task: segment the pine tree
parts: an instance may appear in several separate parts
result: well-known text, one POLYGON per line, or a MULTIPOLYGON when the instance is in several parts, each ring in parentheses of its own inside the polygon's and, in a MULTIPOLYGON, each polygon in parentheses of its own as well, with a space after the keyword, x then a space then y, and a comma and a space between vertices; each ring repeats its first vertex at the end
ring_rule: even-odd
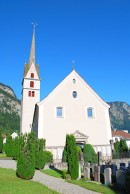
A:
POLYGON ((73 179, 77 179, 79 174, 79 170, 78 157, 76 145, 76 143, 75 139, 73 135, 67 135, 66 138, 66 148, 67 156, 66 158, 68 166, 68 172, 70 175, 72 180, 73 179))
MULTIPOLYGON (((35 171, 35 161, 36 145, 36 138, 34 133, 29 133, 28 135, 26 134, 24 135, 24 143, 23 147, 21 147, 20 155, 17 162, 17 168, 16 173, 18 177, 25 179, 29 179, 33 178, 35 171)), ((23 142, 21 142, 21 146, 22 144, 23 142)))

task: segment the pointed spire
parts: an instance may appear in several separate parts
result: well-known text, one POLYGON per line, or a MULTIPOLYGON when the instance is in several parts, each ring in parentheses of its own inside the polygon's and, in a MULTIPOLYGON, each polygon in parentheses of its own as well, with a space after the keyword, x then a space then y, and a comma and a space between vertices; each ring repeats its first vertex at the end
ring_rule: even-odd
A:
POLYGON ((30 52, 29 60, 29 64, 30 66, 33 62, 35 65, 35 28, 36 24, 35 23, 31 23, 33 24, 33 31, 32 42, 30 52))

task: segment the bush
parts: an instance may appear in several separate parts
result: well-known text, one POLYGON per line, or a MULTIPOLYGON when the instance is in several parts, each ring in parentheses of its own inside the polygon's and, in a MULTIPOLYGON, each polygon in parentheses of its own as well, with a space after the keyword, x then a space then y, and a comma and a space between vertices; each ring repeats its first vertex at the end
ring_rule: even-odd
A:
POLYGON ((53 161, 53 156, 51 152, 44 150, 43 153, 45 160, 46 163, 52 163, 53 161))
POLYGON ((13 149, 12 147, 13 151, 13 159, 16 160, 20 157, 20 155, 21 151, 24 146, 25 142, 24 138, 26 137, 23 136, 20 136, 16 137, 13 141, 13 149))
POLYGON ((23 150, 25 151, 21 152, 21 154, 17 162, 17 166, 16 175, 21 178, 24 179, 28 180, 33 178, 35 171, 35 164, 32 160, 32 158, 29 150, 23 150))
POLYGON ((72 180, 73 179, 77 179, 78 177, 79 172, 78 157, 76 145, 76 143, 75 139, 73 135, 66 135, 66 147, 67 157, 67 161, 66 159, 68 166, 68 174, 70 174, 72 180))
POLYGON ((85 145, 84 146, 83 152, 84 160, 85 162, 96 163, 98 162, 98 158, 96 153, 94 149, 91 144, 87 144, 85 145))
POLYGON ((1 129, 0 131, 0 153, 2 153, 3 149, 3 139, 1 129))
POLYGON ((35 135, 34 133, 30 133, 27 135, 26 133, 23 137, 24 141, 23 148, 21 145, 20 155, 17 162, 17 168, 16 173, 18 177, 25 179, 29 179, 33 178, 35 171, 35 161, 36 163, 35 159, 36 145, 36 140, 35 135))
POLYGON ((11 136, 7 136, 6 140, 5 149, 4 147, 5 151, 5 154, 9 157, 13 157, 13 140, 11 136))

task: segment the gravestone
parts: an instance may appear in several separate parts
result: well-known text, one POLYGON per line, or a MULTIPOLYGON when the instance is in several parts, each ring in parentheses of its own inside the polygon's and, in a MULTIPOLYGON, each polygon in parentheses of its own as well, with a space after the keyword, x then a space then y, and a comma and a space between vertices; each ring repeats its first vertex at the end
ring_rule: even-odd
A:
POLYGON ((130 162, 128 162, 128 169, 130 172, 130 162))
POLYGON ((92 170, 92 174, 94 177, 94 167, 98 165, 94 164, 93 162, 91 166, 92 170))
POLYGON ((105 165, 101 165, 100 168, 100 173, 104 173, 104 171, 107 166, 105 165))
POLYGON ((100 182, 100 166, 94 166, 94 181, 100 182))
POLYGON ((111 177, 112 172, 111 168, 106 168, 104 171, 105 186, 106 185, 108 186, 111 185, 112 182, 111 177))
POLYGON ((81 179, 81 165, 79 163, 79 173, 78 180, 81 179))
POLYGON ((126 170, 127 169, 123 166, 120 166, 120 170, 124 171, 125 173, 126 170))
POLYGON ((116 164, 111 164, 110 167, 112 171, 112 175, 116 176, 117 167, 116 164))
POLYGON ((127 173, 121 170, 117 170, 116 173, 116 179, 117 183, 120 188, 125 188, 125 186, 126 174, 127 173))
POLYGON ((120 163, 120 168, 123 166, 126 170, 126 163, 120 163))
POLYGON ((89 179, 90 179, 90 168, 86 167, 84 167, 84 178, 89 179))

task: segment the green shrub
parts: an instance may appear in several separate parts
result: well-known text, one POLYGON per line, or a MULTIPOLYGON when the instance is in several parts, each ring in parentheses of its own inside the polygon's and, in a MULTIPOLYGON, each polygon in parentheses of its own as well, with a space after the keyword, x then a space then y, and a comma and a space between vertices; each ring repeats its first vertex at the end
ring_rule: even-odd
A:
POLYGON ((67 153, 66 146, 65 146, 63 151, 62 158, 62 162, 67 162, 67 153))
POLYGON ((51 152, 44 150, 43 153, 45 159, 45 163, 52 163, 53 161, 53 156, 51 152))
POLYGON ((5 154, 9 157, 13 157, 13 148, 12 150, 13 146, 13 140, 11 136, 7 136, 6 140, 5 149, 5 154))
POLYGON ((35 165, 36 159, 35 161, 36 145, 36 140, 35 135, 34 133, 30 133, 27 135, 26 133, 23 137, 24 141, 24 143, 22 141, 21 144, 22 146, 22 142, 23 144, 23 148, 21 145, 20 155, 19 155, 17 163, 17 168, 16 173, 18 177, 25 179, 29 179, 33 178, 35 170, 35 167, 36 163, 35 165))
POLYGON ((41 170, 39 169, 43 169, 46 163, 43 151, 40 151, 36 153, 36 159, 35 168, 41 170))
POLYGON ((43 139, 37 139, 36 142, 36 150, 35 157, 36 163, 35 168, 38 169, 43 169, 46 163, 49 163, 53 161, 53 157, 51 153, 51 152, 43 150, 45 149, 45 140, 43 139))
POLYGON ((91 144, 87 144, 85 145, 84 146, 83 152, 84 160, 85 162, 96 163, 98 162, 98 158, 96 153, 94 149, 91 144))
POLYGON ((0 131, 0 153, 2 153, 3 149, 3 139, 1 129, 0 131))
POLYGON ((29 150, 25 150, 23 151, 22 151, 20 156, 17 162, 17 166, 16 175, 21 178, 24 179, 28 180, 33 178, 35 171, 35 164, 32 160, 32 157, 29 150))
POLYGON ((68 174, 70 174, 72 180, 73 179, 77 179, 78 177, 79 171, 78 156, 77 152, 76 143, 75 139, 73 135, 66 135, 66 146, 67 158, 68 170, 68 174))

